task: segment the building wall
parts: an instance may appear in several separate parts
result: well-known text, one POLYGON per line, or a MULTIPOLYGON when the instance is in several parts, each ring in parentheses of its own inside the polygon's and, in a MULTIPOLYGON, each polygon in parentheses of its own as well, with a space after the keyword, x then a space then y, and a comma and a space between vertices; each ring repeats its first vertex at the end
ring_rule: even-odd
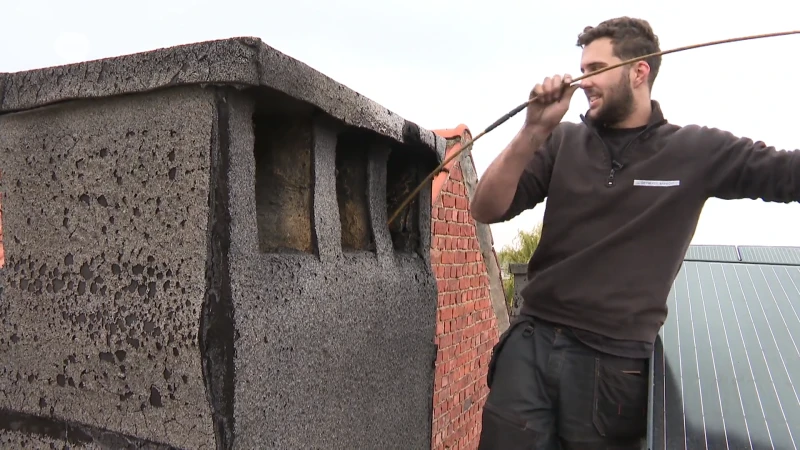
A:
POLYGON ((205 278, 210 156, 209 139, 213 124, 213 93, 189 87, 120 98, 62 104, 0 116, 3 199, 7 265, 4 276, 0 328, 4 372, 0 384, 4 394, 0 407, 11 408, 18 418, 41 416, 82 424, 88 429, 103 429, 121 436, 192 448, 214 445, 211 405, 207 404, 197 319, 203 307, 205 278), (26 150, 30 145, 38 148, 35 156, 26 150), (188 118, 181 111, 193 111, 188 118), (197 432, 183 433, 184 427, 197 432))
POLYGON ((389 226, 387 217, 444 154, 445 141, 255 39, 240 38, 178 47, 56 68, 0 75, 0 153, 5 260, 0 279, 0 448, 20 448, 24 445, 117 448, 397 448, 426 448, 431 440, 437 294, 430 258, 431 196, 429 187, 389 226))
MULTIPOLYGON (((481 249, 488 243, 482 243, 474 221, 469 212, 469 192, 462 169, 464 158, 455 158, 445 174, 434 181, 435 198, 432 211, 431 261, 438 284, 438 303, 436 337, 438 349, 436 364, 433 411, 433 449, 477 449, 481 419, 482 407, 488 393, 485 380, 488 363, 493 345, 497 342, 501 328, 497 323, 508 320, 497 316, 493 307, 492 276, 499 276, 489 270, 492 264, 498 267, 492 251, 487 259, 481 249)), ((458 143, 454 140, 448 154, 458 148, 458 143)))

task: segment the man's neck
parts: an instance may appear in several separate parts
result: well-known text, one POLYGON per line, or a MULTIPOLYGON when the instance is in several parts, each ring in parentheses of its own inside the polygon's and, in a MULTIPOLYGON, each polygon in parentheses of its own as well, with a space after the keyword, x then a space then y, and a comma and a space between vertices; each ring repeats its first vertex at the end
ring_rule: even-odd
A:
POLYGON ((629 116, 622 121, 610 126, 612 128, 636 128, 646 126, 649 122, 652 111, 652 106, 649 99, 645 101, 640 101, 629 116))

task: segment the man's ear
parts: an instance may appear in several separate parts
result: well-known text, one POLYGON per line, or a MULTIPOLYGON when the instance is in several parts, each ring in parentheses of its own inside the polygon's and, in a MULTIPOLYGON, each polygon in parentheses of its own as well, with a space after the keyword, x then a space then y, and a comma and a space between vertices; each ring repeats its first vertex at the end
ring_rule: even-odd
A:
POLYGON ((638 87, 643 84, 647 84, 649 79, 650 67, 648 63, 644 61, 640 61, 635 63, 632 69, 633 71, 633 79, 634 87, 638 87))

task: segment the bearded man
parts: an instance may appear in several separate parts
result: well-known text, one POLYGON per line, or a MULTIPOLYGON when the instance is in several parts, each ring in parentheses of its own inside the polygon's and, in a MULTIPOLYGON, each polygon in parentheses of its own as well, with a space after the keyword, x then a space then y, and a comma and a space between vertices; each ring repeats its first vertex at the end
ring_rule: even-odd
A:
MULTIPOLYGON (((584 79, 574 86, 569 75, 549 77, 534 87, 523 127, 481 176, 470 209, 476 222, 494 223, 508 220, 548 198, 540 243, 529 262, 520 315, 495 345, 486 380, 490 390, 483 412, 479 449, 640 449, 647 430, 648 372, 655 339, 667 316, 666 300, 694 233, 703 205, 708 198, 749 199, 788 203, 800 200, 800 151, 781 151, 722 130, 697 125, 679 126, 667 122, 657 101, 651 100, 651 90, 661 65, 661 57, 651 57, 584 79), (590 107, 579 123, 561 122, 574 92, 580 88, 586 94, 590 107)), ((582 48, 581 71, 587 73, 633 58, 659 52, 659 41, 645 20, 622 17, 587 28, 579 35, 578 46, 582 48)))

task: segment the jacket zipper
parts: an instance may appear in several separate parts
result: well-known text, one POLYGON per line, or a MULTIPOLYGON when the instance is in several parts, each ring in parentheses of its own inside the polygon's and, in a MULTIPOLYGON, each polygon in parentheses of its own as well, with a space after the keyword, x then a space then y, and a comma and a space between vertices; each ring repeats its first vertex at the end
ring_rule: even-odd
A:
POLYGON ((613 157, 605 142, 599 134, 594 128, 590 126, 592 132, 601 143, 609 159, 611 165, 610 172, 607 178, 606 185, 607 187, 611 187, 615 185, 615 176, 617 171, 622 169, 623 165, 616 161, 613 157))
POLYGON ((612 166, 609 175, 607 179, 607 187, 611 187, 615 185, 615 175, 617 171, 622 169, 623 167, 624 166, 616 161, 612 160, 612 166))
MULTIPOLYGON (((615 160, 602 138, 593 127, 590 127, 595 136, 599 139, 610 160, 610 171, 605 185, 610 188, 614 186, 616 173, 622 169, 624 165, 615 160)), ((656 123, 648 126, 627 143, 619 152, 619 157, 626 151, 629 146, 645 133, 651 129, 657 127, 661 123, 656 123)))

